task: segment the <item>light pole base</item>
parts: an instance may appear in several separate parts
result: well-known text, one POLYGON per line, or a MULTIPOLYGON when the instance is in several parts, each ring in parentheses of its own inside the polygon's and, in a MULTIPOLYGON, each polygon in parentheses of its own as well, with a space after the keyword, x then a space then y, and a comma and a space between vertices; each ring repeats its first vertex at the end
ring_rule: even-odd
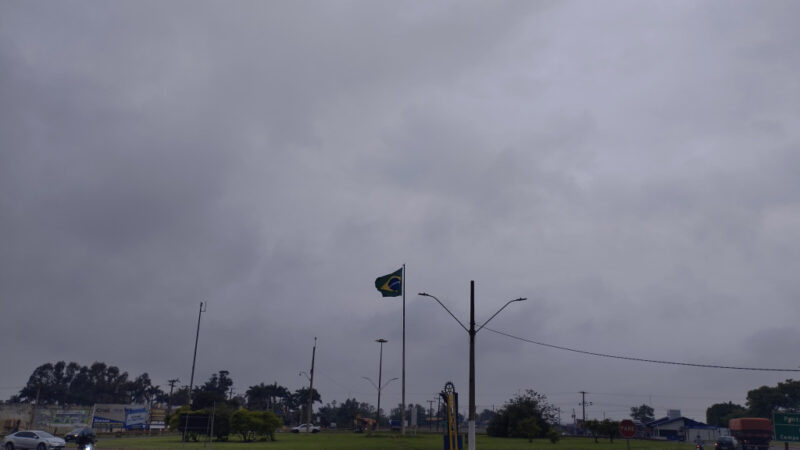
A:
POLYGON ((475 420, 468 420, 468 450, 475 450, 476 448, 475 439, 476 435, 475 420))

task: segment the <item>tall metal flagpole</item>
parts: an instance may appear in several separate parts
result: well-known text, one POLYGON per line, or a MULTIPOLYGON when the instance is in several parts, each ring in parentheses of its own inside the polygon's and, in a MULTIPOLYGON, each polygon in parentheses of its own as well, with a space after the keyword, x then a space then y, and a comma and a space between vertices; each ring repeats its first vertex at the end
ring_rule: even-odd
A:
POLYGON ((406 379, 405 356, 405 304, 406 290, 405 286, 406 282, 406 267, 403 263, 402 292, 403 301, 402 324, 402 341, 403 339, 402 348, 402 397, 401 420, 401 434, 405 436, 406 425, 405 427, 406 391, 406 379))

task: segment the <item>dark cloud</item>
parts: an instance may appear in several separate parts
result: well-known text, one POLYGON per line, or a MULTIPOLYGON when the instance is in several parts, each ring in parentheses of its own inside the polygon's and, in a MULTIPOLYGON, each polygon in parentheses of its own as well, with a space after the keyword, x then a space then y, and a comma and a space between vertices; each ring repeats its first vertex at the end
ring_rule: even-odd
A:
MULTIPOLYGON (((143 2, 97 6, 77 1, 57 3, 6 2, 0 5, 0 303, 6 349, 0 396, 12 396, 36 366, 48 361, 107 362, 135 374, 148 372, 158 384, 176 376, 187 382, 199 301, 209 302, 201 328, 197 381, 229 369, 240 394, 251 384, 276 381, 294 389, 304 385, 314 336, 318 337, 318 373, 324 401, 354 397, 373 402, 374 388, 361 378, 377 372, 377 337, 386 337, 384 373, 399 377, 402 334, 399 299, 380 299, 371 280, 407 264, 408 401, 425 404, 450 379, 467 391, 467 334, 436 303, 415 294, 423 290, 438 296, 464 322, 468 318, 469 281, 475 280, 479 323, 512 298, 528 297, 494 319, 491 326, 523 338, 597 352, 676 361, 789 368, 798 286, 792 263, 800 255, 796 136, 800 100, 795 3, 687 2, 642 6, 619 0, 599 7, 577 2, 404 4, 356 1, 313 5, 249 2, 223 7, 211 3, 143 2)), ((478 336, 478 407, 499 406, 520 389, 535 388, 561 407, 564 420, 584 389, 594 395, 590 416, 625 417, 633 404, 651 403, 659 416, 674 407, 699 420, 712 402, 743 402, 747 390, 791 377, 791 373, 753 373, 654 365, 574 354, 515 340, 484 330, 478 336)), ((385 391, 387 405, 401 400, 399 382, 385 391)))

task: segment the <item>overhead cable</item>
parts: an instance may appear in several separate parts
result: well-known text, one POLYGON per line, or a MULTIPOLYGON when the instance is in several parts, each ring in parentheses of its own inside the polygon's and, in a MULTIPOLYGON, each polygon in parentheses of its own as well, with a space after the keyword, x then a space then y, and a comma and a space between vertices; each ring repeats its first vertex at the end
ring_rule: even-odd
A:
POLYGON ((680 362, 660 360, 649 359, 600 353, 549 344, 520 337, 486 327, 483 327, 489 331, 510 338, 537 345, 576 353, 600 357, 625 360, 649 363, 671 365, 695 367, 737 370, 756 371, 779 372, 800 372, 800 369, 765 368, 753 367, 742 367, 721 365, 680 362))

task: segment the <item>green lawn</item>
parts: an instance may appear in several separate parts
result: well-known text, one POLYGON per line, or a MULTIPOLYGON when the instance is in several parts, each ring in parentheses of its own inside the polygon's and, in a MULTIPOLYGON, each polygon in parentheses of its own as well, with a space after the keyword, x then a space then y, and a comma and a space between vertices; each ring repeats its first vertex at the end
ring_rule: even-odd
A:
MULTIPOLYGON (((126 438, 102 438, 97 445, 97 449, 174 449, 178 450, 211 449, 227 450, 286 449, 311 450, 393 450, 416 449, 443 449, 443 442, 441 434, 424 434, 403 437, 396 434, 383 433, 370 436, 345 432, 325 432, 311 435, 302 435, 287 433, 277 433, 275 442, 255 442, 245 443, 233 438, 230 442, 196 443, 181 443, 177 436, 126 438)), ((613 444, 601 439, 596 445, 592 439, 574 438, 566 438, 553 445, 547 440, 535 440, 531 443, 524 439, 515 439, 493 438, 478 434, 476 448, 483 450, 627 450, 626 441, 616 439, 613 444)), ((693 444, 656 441, 645 441, 631 440, 630 450, 690 450, 694 448, 693 444)))

